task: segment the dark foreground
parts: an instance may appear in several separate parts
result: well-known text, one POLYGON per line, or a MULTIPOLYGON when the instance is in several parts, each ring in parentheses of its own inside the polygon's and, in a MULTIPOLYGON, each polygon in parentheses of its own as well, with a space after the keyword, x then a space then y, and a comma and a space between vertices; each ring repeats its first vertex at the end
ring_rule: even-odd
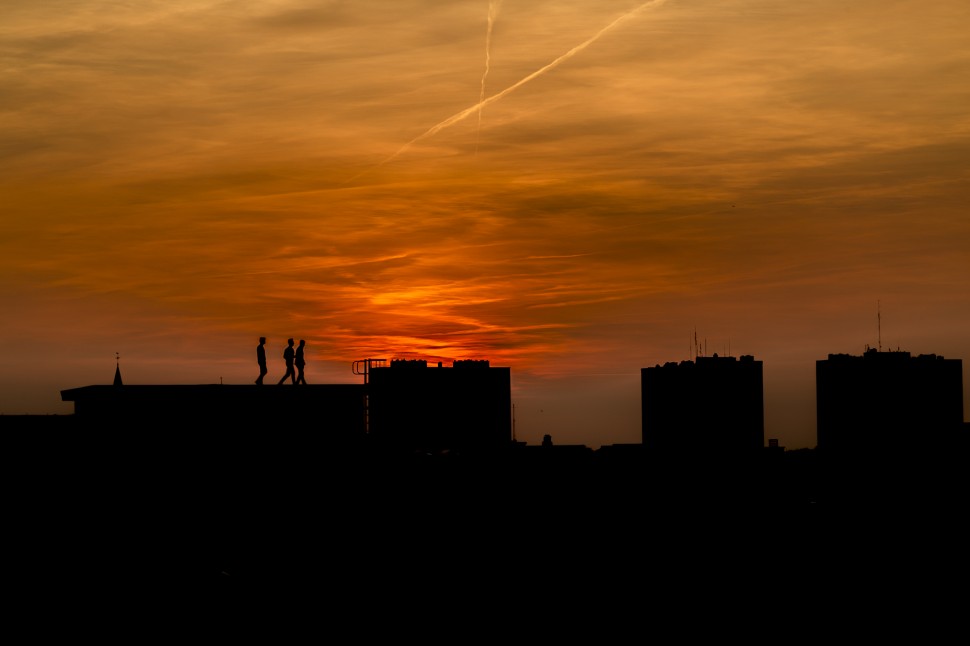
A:
POLYGON ((460 603, 463 594, 495 588, 511 603, 529 603, 544 595, 576 594, 588 599, 631 587, 686 595, 699 586, 724 591, 742 583, 787 589, 797 580, 810 587, 857 576, 868 582, 951 570, 965 540, 966 471, 957 455, 931 460, 826 463, 812 451, 780 453, 753 460, 654 460, 636 449, 593 452, 574 447, 513 449, 475 455, 383 453, 364 446, 322 447, 307 444, 296 434, 205 434, 198 428, 125 433, 73 428, 5 436, 5 468, 8 478, 9 573, 22 575, 25 585, 82 584, 109 580, 208 581, 228 596, 309 587, 347 601, 415 603, 415 589, 435 588, 434 603, 460 603))

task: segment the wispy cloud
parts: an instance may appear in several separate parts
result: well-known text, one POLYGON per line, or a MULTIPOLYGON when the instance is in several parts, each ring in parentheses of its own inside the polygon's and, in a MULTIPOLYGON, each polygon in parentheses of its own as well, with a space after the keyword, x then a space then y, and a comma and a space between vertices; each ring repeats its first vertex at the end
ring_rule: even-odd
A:
MULTIPOLYGON (((397 151, 380 162, 379 166, 388 163, 405 152, 418 142, 436 134, 440 131, 463 120, 476 113, 480 113, 484 107, 501 99, 526 84, 556 68, 561 64, 584 50, 618 25, 634 16, 649 7, 657 7, 664 4, 667 0, 652 0, 619 16, 589 38, 577 45, 547 64, 499 92, 457 113, 433 126, 426 131, 403 146, 397 151)), ((362 174, 358 174, 347 181, 357 180, 362 174)))
POLYGON ((478 140, 481 130, 482 110, 485 98, 486 82, 490 67, 491 55, 491 46, 493 27, 501 6, 502 0, 490 0, 489 5, 487 19, 487 26, 485 42, 485 54, 484 69, 482 74, 479 100, 478 119, 478 125, 476 133, 476 155, 478 151, 478 140))

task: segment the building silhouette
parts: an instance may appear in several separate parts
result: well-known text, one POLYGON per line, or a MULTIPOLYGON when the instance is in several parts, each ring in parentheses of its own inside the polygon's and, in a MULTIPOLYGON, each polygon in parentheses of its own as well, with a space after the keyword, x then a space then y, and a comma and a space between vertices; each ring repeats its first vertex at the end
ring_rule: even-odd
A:
POLYGON ((224 429, 239 433, 254 429, 274 429, 284 433, 297 427, 304 431, 327 434, 330 440, 363 434, 364 387, 356 384, 313 385, 301 390, 281 388, 258 388, 247 385, 204 384, 199 385, 93 385, 60 391, 62 400, 74 403, 74 416, 81 422, 111 428, 143 429, 147 426, 163 426, 175 433, 191 426, 198 434, 219 432, 224 429))
POLYGON ((647 452, 689 459, 693 457, 719 457, 730 458, 759 455, 764 446, 763 365, 752 356, 722 357, 715 354, 711 357, 697 357, 695 361, 670 362, 641 370, 642 442, 647 452))
POLYGON ((508 367, 491 367, 488 361, 463 360, 454 361, 451 367, 429 367, 425 360, 392 360, 389 364, 371 365, 368 376, 368 432, 372 443, 391 450, 423 451, 433 453, 445 451, 471 451, 504 449, 512 443, 511 412, 511 373, 508 367))
POLYGON ((266 387, 258 388, 247 385, 122 385, 116 374, 115 385, 94 385, 60 391, 62 400, 74 403, 74 418, 85 427, 120 431, 143 432, 157 429, 173 437, 189 435, 194 446, 213 445, 232 448, 250 442, 255 452, 276 444, 295 454, 310 449, 324 452, 364 445, 388 452, 420 452, 473 451, 505 448, 511 444, 511 391, 510 368, 491 367, 488 361, 455 361, 451 367, 428 367, 425 361, 392 360, 388 366, 384 360, 365 360, 364 384, 314 384, 301 388, 266 387))
POLYGON ((824 454, 833 458, 858 458, 864 455, 914 456, 945 452, 963 433, 963 400, 962 361, 931 354, 912 355, 904 351, 879 351, 870 348, 863 355, 829 354, 827 359, 816 361, 817 448, 824 454))

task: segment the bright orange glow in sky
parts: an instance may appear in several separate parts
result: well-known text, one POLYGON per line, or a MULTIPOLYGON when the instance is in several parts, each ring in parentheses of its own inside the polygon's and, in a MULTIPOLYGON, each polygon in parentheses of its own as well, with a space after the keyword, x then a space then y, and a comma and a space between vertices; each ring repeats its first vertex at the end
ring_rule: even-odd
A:
POLYGON ((112 380, 117 351, 126 383, 250 383, 256 376, 254 348, 260 335, 269 338, 270 381, 281 375, 285 338, 306 338, 310 383, 360 382, 349 366, 361 358, 485 359, 512 368, 517 437, 535 444, 548 432, 560 443, 604 444, 640 441, 639 368, 689 358, 694 330, 710 353, 750 354, 765 362, 766 434, 790 449, 815 446, 814 367, 830 353, 861 353, 869 344, 970 361, 970 7, 965 0, 768 1, 496 0, 44 1, 9 0, 0 27, 0 303, 0 414, 72 412, 58 391, 112 380))

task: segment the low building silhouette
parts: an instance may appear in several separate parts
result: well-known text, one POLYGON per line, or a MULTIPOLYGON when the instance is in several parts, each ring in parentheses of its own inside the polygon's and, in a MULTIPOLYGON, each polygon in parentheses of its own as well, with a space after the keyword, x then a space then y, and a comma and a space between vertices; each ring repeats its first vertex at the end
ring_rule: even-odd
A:
POLYGON ((253 429, 278 429, 282 431, 295 428, 328 434, 331 440, 360 435, 364 433, 364 388, 358 384, 314 385, 298 388, 207 384, 198 385, 93 385, 61 391, 62 401, 74 402, 74 414, 78 421, 108 427, 126 427, 133 430, 146 426, 169 426, 172 431, 191 426, 201 432, 231 429, 240 432, 253 429))
POLYGON ((425 361, 368 361, 364 384, 312 384, 298 388, 239 385, 121 385, 117 370, 114 385, 94 385, 60 391, 62 400, 74 403, 74 417, 83 427, 122 431, 142 432, 153 429, 164 430, 173 437, 188 433, 196 445, 214 441, 230 447, 255 432, 264 445, 287 443, 292 451, 311 446, 345 448, 352 443, 392 452, 425 452, 432 453, 503 449, 511 444, 511 401, 510 368, 491 367, 487 361, 455 361, 450 368, 428 368, 425 361))

